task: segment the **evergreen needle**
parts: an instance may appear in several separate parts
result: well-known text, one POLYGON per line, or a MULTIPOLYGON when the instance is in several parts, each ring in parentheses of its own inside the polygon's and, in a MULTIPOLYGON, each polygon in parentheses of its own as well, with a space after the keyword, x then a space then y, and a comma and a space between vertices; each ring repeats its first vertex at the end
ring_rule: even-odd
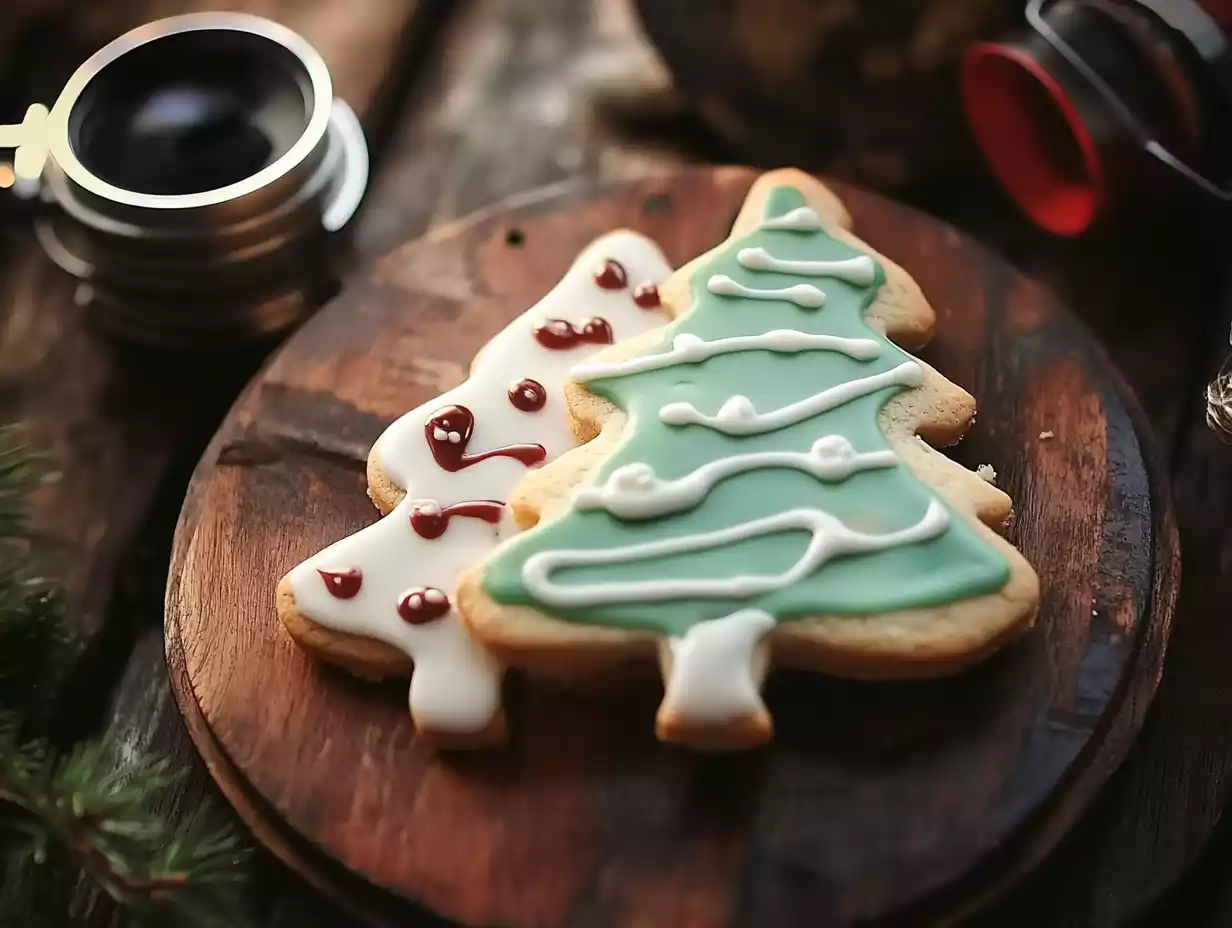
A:
POLYGON ((243 878, 246 848, 230 830, 208 832, 191 825, 174 829, 152 811, 154 799, 180 778, 165 760, 123 759, 108 740, 87 741, 60 755, 48 746, 45 729, 62 674, 74 650, 65 622, 63 593, 35 570, 29 531, 29 493, 47 480, 46 461, 23 446, 21 430, 12 426, 0 427, 0 711, 0 831, 21 839, 35 862, 41 864, 52 855, 64 855, 125 909, 129 922, 176 925, 239 925, 232 889, 243 878))

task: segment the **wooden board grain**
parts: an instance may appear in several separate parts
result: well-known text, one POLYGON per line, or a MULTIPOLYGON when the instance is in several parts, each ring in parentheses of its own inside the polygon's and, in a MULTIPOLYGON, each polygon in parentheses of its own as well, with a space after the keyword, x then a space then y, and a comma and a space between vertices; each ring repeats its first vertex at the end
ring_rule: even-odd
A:
POLYGON ((966 464, 992 463, 1019 506, 1011 537, 1038 566, 1046 588, 1040 627, 1020 644, 962 679, 928 684, 869 685, 784 673, 768 689, 780 736, 764 756, 702 761, 656 745, 649 730, 655 688, 633 683, 619 702, 570 698, 526 684, 511 689, 516 742, 505 751, 460 759, 438 759, 415 743, 400 686, 364 686, 309 661, 283 636, 270 607, 273 583, 294 562, 376 517, 362 495, 366 448, 393 417, 458 381, 474 351, 508 319, 542 295, 585 241, 616 225, 629 225, 655 237, 678 263, 721 238, 750 181, 748 171, 701 169, 603 188, 571 186, 448 226, 393 252, 296 336, 239 401, 199 465, 176 535, 167 600, 167 636, 180 703, 196 705, 219 756, 266 810, 333 860, 390 892, 463 922, 512 924, 833 924, 965 909, 1043 857, 1127 750, 1157 681, 1177 584, 1177 545, 1166 493, 1134 402, 1086 332, 1041 290, 950 228, 877 197, 843 188, 860 234, 913 272, 938 311, 938 339, 924 357, 981 400, 981 421, 957 454, 966 464))

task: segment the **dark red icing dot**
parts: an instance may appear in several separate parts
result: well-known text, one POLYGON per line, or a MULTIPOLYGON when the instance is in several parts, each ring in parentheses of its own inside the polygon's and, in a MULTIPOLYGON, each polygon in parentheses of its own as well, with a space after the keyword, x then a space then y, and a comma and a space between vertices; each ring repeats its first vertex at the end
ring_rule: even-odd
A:
POLYGON ((331 595, 340 599, 349 599, 358 594, 362 585, 362 571, 358 568, 349 568, 343 570, 333 571, 321 569, 317 571, 331 595))
POLYGON ((445 616, 450 610, 449 597, 442 591, 433 587, 418 586, 410 588, 398 599, 397 610, 401 618, 408 623, 414 625, 426 624, 445 616))
POLYGON ((543 347, 553 350, 569 350, 583 343, 600 344, 612 344, 614 339, 610 324, 604 318, 596 317, 585 321, 579 328, 565 319, 548 319, 534 328, 533 335, 543 347))
POLYGON ((438 410, 425 422, 425 437, 436 463, 446 471, 455 472, 487 459, 498 457, 510 457, 529 467, 542 463, 547 455, 545 449, 539 444, 519 444, 506 446, 470 455, 465 451, 473 432, 475 421, 472 412, 464 406, 452 405, 438 410))
POLYGON ((595 282, 601 289, 616 290, 624 289, 628 284, 628 277, 625 268, 618 261, 609 258, 604 260, 595 273, 595 282))
POLYGON ((499 523, 503 506, 503 502, 490 500, 479 500, 453 504, 443 508, 430 501, 421 501, 412 505, 410 517, 411 524, 416 533, 422 537, 430 540, 438 538, 445 533, 453 516, 477 518, 494 525, 499 523))
POLYGON ((535 412, 544 408, 547 398, 547 393, 542 384, 532 379, 527 378, 519 381, 511 386, 508 393, 509 400, 514 407, 525 412, 535 412))
POLYGON ((660 296, 656 285, 649 282, 644 282, 636 287, 633 292, 633 299, 636 305, 644 309, 653 309, 658 308, 661 304, 660 296))

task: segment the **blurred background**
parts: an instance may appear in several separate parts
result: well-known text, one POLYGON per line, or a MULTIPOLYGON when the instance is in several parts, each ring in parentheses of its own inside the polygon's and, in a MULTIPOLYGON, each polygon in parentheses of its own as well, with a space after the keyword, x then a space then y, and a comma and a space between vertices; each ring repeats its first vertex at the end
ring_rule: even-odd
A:
MULTIPOLYGON (((185 735, 166 684, 161 620, 169 543, 191 469, 231 402, 281 339, 366 263, 432 226, 544 184, 656 172, 684 163, 796 165, 879 191, 969 233, 1054 292, 1095 332, 1142 402, 1172 475, 1185 549, 1186 587, 1163 684, 1139 745, 1096 805, 1043 869, 980 922, 1003 925, 1217 924, 1232 923, 1231 832, 1220 822, 1232 770, 1232 689, 1225 685, 1224 656, 1232 651, 1227 623, 1229 455, 1207 427, 1203 391, 1224 360, 1231 317, 1222 184, 1230 173, 1228 112, 1232 84, 1219 23, 1232 23, 1232 3, 1111 0, 1033 4, 1009 0, 342 0, 5 0, 0 10, 0 123, 21 124, 31 103, 52 105, 79 64, 125 31, 162 17, 205 9, 240 10, 279 21, 313 44, 363 128, 370 162, 366 201, 329 249, 328 273, 299 281, 303 255, 261 269, 259 301, 241 287, 213 304, 232 336, 216 344, 180 329, 162 301, 142 292, 139 312, 85 285, 47 236, 80 253, 91 220, 66 221, 58 203, 0 191, 0 422, 23 421, 56 462, 61 478, 35 495, 34 530, 66 587, 77 650, 58 682, 47 735, 58 747, 101 736, 125 750, 167 757, 189 772, 155 803, 168 820, 231 821, 185 735), (294 290, 295 308, 271 316, 265 308, 294 290)), ((28 857, 8 862, 0 895, 0 925, 116 925, 121 916, 110 894, 69 866, 34 865, 28 857)), ((124 132, 101 153, 144 149, 163 166, 195 132, 246 120, 226 80, 209 84, 181 121, 148 126, 141 92, 116 104, 124 132)), ((251 923, 272 926, 350 924, 297 878, 259 853, 242 904, 251 923)), ((11 164, 3 163, 0 187, 20 187, 11 164)), ((193 162, 184 173, 198 178, 210 165, 193 162)), ((105 251, 118 268, 128 257, 105 251)))

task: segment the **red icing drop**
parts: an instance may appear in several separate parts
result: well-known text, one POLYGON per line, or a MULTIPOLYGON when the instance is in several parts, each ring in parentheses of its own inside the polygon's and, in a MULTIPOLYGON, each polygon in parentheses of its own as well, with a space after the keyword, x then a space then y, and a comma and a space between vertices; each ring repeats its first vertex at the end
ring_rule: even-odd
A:
POLYGON ((350 568, 342 570, 334 571, 321 569, 317 571, 331 595, 340 599, 350 599, 357 595, 362 585, 362 571, 358 568, 350 568))
POLYGON ((614 339, 610 324, 603 318, 597 317, 585 321, 579 329, 567 320, 559 319, 549 319, 534 328, 533 335, 543 347, 553 350, 567 350, 584 343, 599 344, 612 344, 614 339))
POLYGON ((410 522, 416 533, 422 537, 430 540, 438 538, 445 533, 452 517, 456 516, 480 519, 494 525, 499 523, 503 506, 503 502, 490 500, 481 500, 458 503, 442 508, 429 501, 424 501, 414 504, 411 509, 410 522))
POLYGON ((438 588, 418 586, 410 588, 398 599, 397 610, 401 618, 408 623, 414 625, 426 624, 445 616, 451 608, 448 596, 438 588))
POLYGON ((474 454, 465 453, 473 432, 475 421, 472 412, 464 406, 452 405, 439 410, 425 422, 425 436, 436 463, 447 472, 456 472, 484 460, 497 457, 510 457, 529 467, 542 463, 547 455, 545 449, 539 444, 519 444, 506 446, 474 454), (453 441, 449 440, 451 435, 457 438, 453 441))
POLYGON ((535 412, 544 408, 547 398, 547 391, 540 382, 528 378, 517 382, 510 387, 508 394, 509 400, 514 407, 525 412, 535 412))
POLYGON ((624 289, 628 284, 628 277, 625 268, 618 261, 609 258, 604 260, 595 273, 595 282, 600 288, 608 290, 617 290, 624 289))
POLYGON ((633 299, 636 305, 644 309, 653 309, 658 308, 661 304, 660 296, 656 285, 648 281, 637 286, 633 292, 633 299))

